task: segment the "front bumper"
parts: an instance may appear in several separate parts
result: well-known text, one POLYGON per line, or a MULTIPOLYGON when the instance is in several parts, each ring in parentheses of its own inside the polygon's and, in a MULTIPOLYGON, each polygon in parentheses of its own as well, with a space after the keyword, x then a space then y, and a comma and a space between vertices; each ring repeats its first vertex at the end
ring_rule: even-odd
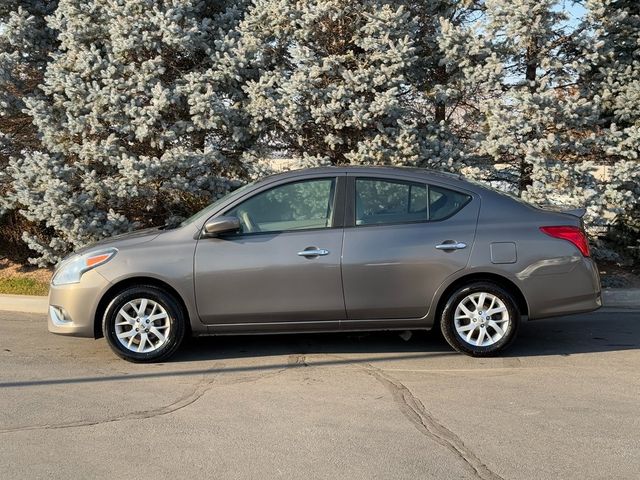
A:
POLYGON ((95 270, 91 270, 82 275, 80 283, 56 286, 51 284, 49 295, 48 331, 57 334, 94 338, 95 334, 94 328, 96 313, 100 300, 111 284, 95 270))

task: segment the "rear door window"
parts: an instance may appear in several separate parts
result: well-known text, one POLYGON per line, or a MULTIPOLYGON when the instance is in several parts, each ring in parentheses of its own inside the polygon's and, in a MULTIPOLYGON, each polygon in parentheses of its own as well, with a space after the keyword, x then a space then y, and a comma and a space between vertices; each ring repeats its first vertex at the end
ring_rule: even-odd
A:
POLYGON ((425 184, 382 179, 357 178, 356 183, 356 225, 388 224, 427 221, 427 189, 425 184))
POLYGON ((414 182, 410 182, 392 179, 368 178, 357 178, 355 184, 355 219, 356 225, 372 225, 434 221, 446 219, 461 210, 471 199, 469 195, 446 188, 414 182))

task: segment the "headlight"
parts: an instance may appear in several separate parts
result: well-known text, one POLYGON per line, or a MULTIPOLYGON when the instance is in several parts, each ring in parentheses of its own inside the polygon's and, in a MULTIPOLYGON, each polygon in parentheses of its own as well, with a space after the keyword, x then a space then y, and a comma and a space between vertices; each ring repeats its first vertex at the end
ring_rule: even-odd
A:
POLYGON ((105 263, 115 256, 118 250, 112 247, 107 249, 93 251, 80 255, 74 255, 70 258, 62 263, 60 267, 55 274, 52 280, 52 285, 63 285, 67 284, 78 283, 85 272, 105 263))

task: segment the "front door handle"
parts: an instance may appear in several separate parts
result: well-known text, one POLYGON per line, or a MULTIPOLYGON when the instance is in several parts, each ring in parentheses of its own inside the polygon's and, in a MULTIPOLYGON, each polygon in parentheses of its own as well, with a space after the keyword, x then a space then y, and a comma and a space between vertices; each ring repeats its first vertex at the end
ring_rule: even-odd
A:
POLYGON ((452 242, 446 243, 446 242, 435 246, 436 249, 443 250, 457 250, 466 248, 466 244, 462 242, 452 242))
POLYGON ((310 257, 321 256, 325 256, 329 254, 329 250, 325 249, 309 248, 304 250, 297 253, 298 256, 310 257))

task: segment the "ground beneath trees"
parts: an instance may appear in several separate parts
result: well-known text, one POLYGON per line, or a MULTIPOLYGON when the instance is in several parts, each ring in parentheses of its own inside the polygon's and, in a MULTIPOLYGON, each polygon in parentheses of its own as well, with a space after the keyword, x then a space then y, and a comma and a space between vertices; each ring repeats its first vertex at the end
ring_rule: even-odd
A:
POLYGON ((47 295, 50 280, 52 273, 52 269, 37 268, 32 266, 26 266, 9 260, 5 258, 0 258, 0 294, 46 295, 47 295))
POLYGON ((601 278, 601 283, 603 288, 640 288, 640 267, 626 266, 627 265, 622 266, 615 263, 606 263, 598 262, 598 265, 601 278))

